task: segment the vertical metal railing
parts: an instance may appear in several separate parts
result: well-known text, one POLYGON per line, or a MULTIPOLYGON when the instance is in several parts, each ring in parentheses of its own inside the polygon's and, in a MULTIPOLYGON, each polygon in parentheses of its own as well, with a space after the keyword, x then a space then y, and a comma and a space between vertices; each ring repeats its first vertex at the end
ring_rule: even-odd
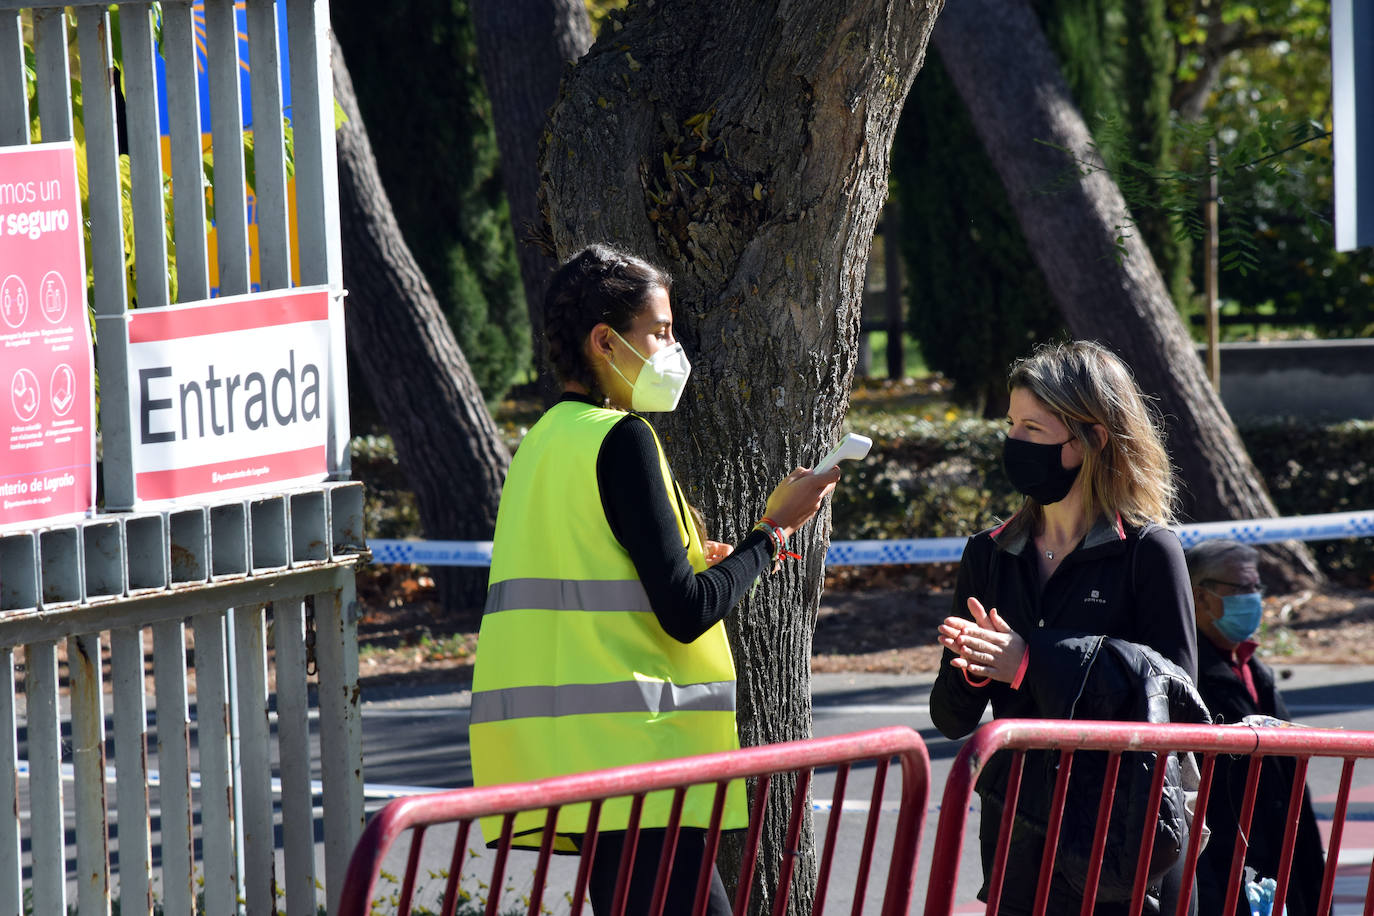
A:
POLYGON ((145 644, 142 628, 128 627, 112 631, 110 635, 114 722, 116 779, 115 790, 120 814, 118 860, 122 907, 131 912, 145 912, 153 906, 150 813, 148 786, 148 725, 143 666, 145 644))
MULTIPOLYGON (((122 913, 268 913, 317 911, 316 835, 324 833, 326 895, 337 902, 349 853, 363 825, 361 740, 357 691, 355 555, 363 546, 361 488, 347 483, 136 513, 124 321, 131 302, 144 309, 208 299, 212 292, 198 70, 208 76, 217 294, 250 293, 255 258, 262 290, 290 288, 293 274, 285 115, 292 119, 300 282, 342 288, 327 0, 163 0, 159 14, 149 2, 81 0, 50 8, 25 0, 0 0, 0 145, 71 139, 74 131, 71 77, 81 79, 81 143, 88 184, 90 299, 96 322, 105 508, 120 513, 42 529, 0 532, 0 912, 50 913, 109 914, 116 883, 122 913), (251 48, 254 172, 247 174, 240 92, 241 43, 251 48), (279 8, 285 7, 293 107, 284 112, 279 8), (25 44, 32 47, 39 128, 32 136, 25 44), (319 749, 313 752, 310 680, 317 668, 319 749), (257 254, 250 249, 247 210, 251 177, 258 236, 257 254), (119 16, 120 55, 111 41, 113 16, 119 16), (306 652, 307 627, 314 631, 316 652, 306 652), (167 111, 165 146, 158 111, 167 111), (120 188, 127 169, 131 199, 120 188)), ((331 400, 330 467, 347 477, 347 383, 331 400)))
MULTIPOLYGON (((276 527, 256 530, 241 573, 212 577, 213 556, 201 556, 199 581, 172 582, 170 563, 150 564, 164 574, 161 587, 149 585, 145 544, 120 551, 130 587, 121 594, 94 598, 67 580, 84 574, 82 562, 60 550, 47 563, 32 532, 0 534, 0 553, 11 570, 23 568, 13 559, 29 550, 32 586, 0 589, 0 753, 27 764, 26 782, 1 776, 0 813, 0 910, 20 905, 27 890, 34 912, 108 913, 115 882, 122 913, 203 911, 208 914, 274 913, 284 898, 287 913, 315 913, 320 903, 315 862, 317 835, 324 845, 326 894, 336 904, 351 847, 363 828, 361 736, 357 689, 355 553, 361 543, 361 485, 332 484, 280 501, 288 513, 276 527), (240 720, 241 767, 230 762, 229 667, 233 666, 240 720), (311 678, 318 684, 318 751, 312 751, 311 678), (15 651, 24 658, 22 707, 14 691, 15 651), (44 603, 41 594, 68 594, 76 587, 76 600, 44 603), (225 652, 231 627, 238 652, 225 652), (236 788, 244 803, 230 803, 236 788), (239 823, 244 846, 235 846, 239 823)), ((126 516, 122 538, 165 537, 160 516, 126 516)), ((109 523, 93 520, 64 530, 76 535, 109 523)), ((188 548, 169 537, 162 546, 170 554, 188 548)), ((58 545, 89 540, 78 536, 51 541, 58 545)))
MULTIPOLYGON (((201 114, 197 83, 199 30, 209 82, 216 268, 220 295, 249 293, 255 256, 262 290, 289 288, 293 271, 280 50, 278 4, 285 5, 291 73, 291 107, 300 283, 342 287, 328 10, 325 0, 207 0, 198 15, 191 0, 163 1, 160 27, 149 2, 117 2, 123 56, 116 61, 111 53, 109 3, 85 0, 63 7, 30 7, 30 0, 0 0, 0 145, 29 143, 29 115, 24 66, 25 16, 30 24, 37 72, 37 98, 43 141, 72 137, 69 18, 75 25, 75 43, 80 59, 85 154, 90 186, 91 262, 103 404, 127 404, 123 318, 130 295, 125 244, 132 241, 135 282, 132 297, 140 309, 208 298, 210 292, 202 156, 201 114), (253 193, 258 239, 256 253, 250 249, 246 207, 249 191, 242 122, 239 45, 245 38, 251 49, 250 96, 255 114, 253 193), (132 240, 126 240, 119 180, 122 135, 131 182, 132 240), (163 187, 168 173, 174 189, 171 220, 175 251, 176 293, 169 285, 168 213, 163 187), (161 103, 167 113, 170 162, 164 162, 158 111, 161 103), (166 100, 158 100, 157 55, 164 60, 166 100), (234 6, 245 6, 247 33, 239 34, 234 6), (116 102, 117 93, 124 102, 122 122, 116 102), (122 94, 117 92, 114 75, 122 77, 122 94)), ((127 510, 134 503, 129 417, 112 408, 101 415, 106 509, 127 510)), ((347 478, 347 398, 333 398, 329 454, 338 479, 347 478)))

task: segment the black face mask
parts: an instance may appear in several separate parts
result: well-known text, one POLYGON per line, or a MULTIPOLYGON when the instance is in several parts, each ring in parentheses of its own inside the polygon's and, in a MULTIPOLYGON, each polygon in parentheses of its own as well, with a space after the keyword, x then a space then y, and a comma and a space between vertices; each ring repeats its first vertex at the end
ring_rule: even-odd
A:
POLYGON ((1062 448, 1069 440, 1056 444, 1040 444, 1008 437, 1004 443, 1003 465, 1008 479, 1017 490, 1043 506, 1061 501, 1069 492, 1081 469, 1081 465, 1071 468, 1063 468, 1060 457, 1062 448))

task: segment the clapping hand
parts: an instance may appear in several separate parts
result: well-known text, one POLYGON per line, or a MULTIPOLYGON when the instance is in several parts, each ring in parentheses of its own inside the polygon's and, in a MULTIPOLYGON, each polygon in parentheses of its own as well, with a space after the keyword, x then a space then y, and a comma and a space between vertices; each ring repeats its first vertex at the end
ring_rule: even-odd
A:
POLYGON ((1007 683, 1013 682, 1026 651, 1026 642, 1003 621, 995 608, 987 612, 977 598, 970 597, 967 604, 973 620, 953 616, 946 618, 939 628, 938 641, 956 655, 950 663, 953 667, 963 669, 973 677, 987 677, 1007 683))

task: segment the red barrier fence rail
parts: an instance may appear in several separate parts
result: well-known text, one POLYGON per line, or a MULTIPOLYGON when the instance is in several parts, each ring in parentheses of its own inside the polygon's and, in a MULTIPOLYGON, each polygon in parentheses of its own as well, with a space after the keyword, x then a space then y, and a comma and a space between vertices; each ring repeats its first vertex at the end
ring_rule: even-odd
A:
MULTIPOLYGON (((997 753, 1012 753, 995 857, 989 875, 986 913, 996 914, 1002 899, 1015 900, 1021 912, 1030 887, 1004 887, 1013 814, 1016 810, 1028 751, 1059 751, 1059 756, 1032 913, 1045 914, 1075 751, 1108 751, 1088 871, 1084 878, 1082 913, 1089 914, 1096 896, 1122 751, 1157 752, 1145 811, 1158 813, 1169 751, 1192 751, 1198 756, 1200 775, 1195 811, 1206 811, 1218 754, 1250 756, 1239 826, 1234 838, 1213 835, 1211 842, 1234 842, 1224 912, 1234 914, 1243 883, 1243 867, 1263 759, 1278 756, 1295 758, 1293 786, 1289 794, 1282 850, 1272 912, 1283 912, 1309 760, 1328 757, 1343 761, 1317 912, 1330 912, 1337 862, 1356 760, 1374 758, 1374 733, 1291 727, 1160 725, 1108 722, 1005 719, 983 726, 969 738, 954 762, 943 794, 926 899, 925 916, 945 916, 954 911, 959 858, 977 777, 997 753)), ((1138 914, 1142 909, 1155 824, 1153 815, 1145 818, 1129 913, 1138 914)), ((1186 913, 1202 840, 1196 816, 1184 852, 1183 892, 1175 913, 1186 913)), ((1369 915, 1374 898, 1374 875, 1372 871, 1364 912, 1369 915)))
MULTIPOLYGON (((677 819, 688 787, 716 785, 715 805, 693 911, 694 916, 704 913, 707 886, 720 835, 719 826, 727 784, 736 779, 756 779, 734 911, 745 913, 760 852, 764 806, 769 787, 779 774, 795 774, 785 849, 778 850, 778 882, 772 895, 774 915, 786 911, 797 856, 787 851, 797 848, 805 817, 812 816, 807 803, 813 771, 821 767, 836 767, 832 807, 819 860, 819 873, 812 913, 821 915, 830 884, 846 784, 854 764, 873 764, 874 782, 855 882, 852 914, 861 913, 883 810, 884 785, 893 757, 900 763, 902 782, 881 913, 885 916, 905 916, 911 905, 919 843, 929 791, 929 757, 920 736, 909 728, 893 727, 854 734, 771 745, 733 752, 636 765, 521 784, 457 790, 394 800, 372 817, 353 853, 342 892, 340 916, 369 916, 387 854, 406 834, 411 834, 396 913, 406 916, 412 909, 427 827, 456 823, 441 912, 453 915, 461 897, 459 883, 474 819, 503 815, 503 825, 487 885, 486 916, 497 915, 501 888, 505 886, 513 819, 518 812, 546 811, 548 825, 555 824, 560 807, 592 802, 574 888, 569 898, 572 916, 582 913, 601 803, 614 797, 635 799, 624 849, 634 850, 640 807, 646 794, 670 789, 674 795, 650 916, 660 915, 679 826, 677 819)), ((545 897, 553 831, 545 829, 527 905, 530 916, 540 914, 545 897)), ((613 916, 624 912, 624 876, 633 866, 631 854, 623 857, 613 916)))

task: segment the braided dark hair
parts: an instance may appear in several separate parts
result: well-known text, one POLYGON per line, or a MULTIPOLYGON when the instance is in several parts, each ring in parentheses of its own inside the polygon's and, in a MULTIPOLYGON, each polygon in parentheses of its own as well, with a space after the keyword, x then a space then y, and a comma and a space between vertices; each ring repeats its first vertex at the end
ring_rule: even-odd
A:
POLYGON ((639 258, 605 244, 591 244, 568 258, 554 274, 545 297, 544 309, 547 356, 559 383, 577 382, 595 393, 597 382, 584 354, 583 345, 595 325, 604 322, 618 332, 625 332, 646 306, 652 288, 670 291, 672 280, 668 273, 639 258))

